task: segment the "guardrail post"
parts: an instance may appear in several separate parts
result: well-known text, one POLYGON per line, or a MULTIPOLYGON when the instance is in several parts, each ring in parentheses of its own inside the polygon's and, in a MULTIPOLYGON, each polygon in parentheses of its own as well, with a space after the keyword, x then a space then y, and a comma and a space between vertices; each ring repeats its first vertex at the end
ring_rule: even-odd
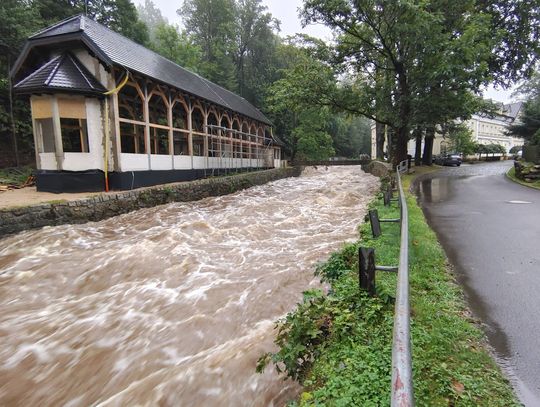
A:
POLYGON ((370 296, 375 296, 376 292, 375 287, 375 250, 371 248, 367 248, 359 247, 359 285, 361 289, 368 291, 370 296))
POLYGON ((388 192, 389 191, 384 191, 383 194, 383 199, 385 207, 390 205, 390 200, 391 198, 388 192))
POLYGON ((371 228, 372 234, 374 238, 379 237, 381 234, 381 230, 380 223, 378 215, 378 211, 375 209, 371 210, 369 210, 369 217, 371 228))
POLYGON ((384 205, 387 206, 389 206, 393 197, 393 189, 391 184, 389 183, 387 186, 386 191, 383 192, 384 205))

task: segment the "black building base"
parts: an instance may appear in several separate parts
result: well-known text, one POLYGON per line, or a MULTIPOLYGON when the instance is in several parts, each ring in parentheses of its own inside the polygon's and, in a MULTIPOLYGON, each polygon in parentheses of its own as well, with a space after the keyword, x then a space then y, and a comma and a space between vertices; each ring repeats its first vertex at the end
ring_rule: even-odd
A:
MULTIPOLYGON (((110 190, 129 190, 138 188, 170 183, 196 180, 213 176, 218 176, 268 169, 266 168, 234 168, 230 169, 202 169, 146 171, 112 172, 108 174, 110 190)), ((36 173, 36 183, 37 191, 44 192, 60 193, 67 192, 97 192, 105 190, 105 181, 104 172, 100 170, 76 171, 78 172, 62 171, 38 170, 36 173)))

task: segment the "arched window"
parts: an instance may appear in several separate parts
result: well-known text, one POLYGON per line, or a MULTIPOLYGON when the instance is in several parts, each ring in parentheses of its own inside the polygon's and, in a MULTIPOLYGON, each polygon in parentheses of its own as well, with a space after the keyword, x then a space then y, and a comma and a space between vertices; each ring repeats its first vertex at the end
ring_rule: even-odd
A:
POLYGON ((240 126, 239 119, 235 118, 232 123, 232 129, 237 131, 233 131, 233 157, 236 158, 241 158, 241 141, 238 141, 242 138, 239 132, 240 130, 240 126))
POLYGON ((242 124, 242 141, 243 139, 242 146, 242 158, 250 158, 250 147, 248 143, 249 141, 249 137, 248 132, 249 134, 249 128, 247 122, 244 121, 242 124))
POLYGON ((202 110, 199 106, 195 106, 193 109, 192 114, 192 128, 194 132, 204 133, 204 114, 202 110))
MULTIPOLYGON (((222 147, 222 153, 223 157, 228 157, 228 158, 232 157, 233 146, 232 137, 232 132, 228 131, 226 132, 222 132, 222 136, 227 138, 227 140, 223 142, 222 147)), ((228 115, 224 114, 221 119, 220 126, 224 128, 231 129, 231 121, 228 115)))
POLYGON ((179 100, 176 100, 173 105, 172 109, 173 123, 173 128, 184 130, 188 130, 188 109, 184 102, 179 100))
POLYGON ((183 100, 177 100, 173 104, 172 110, 173 132, 173 147, 174 155, 189 155, 188 130, 188 109, 183 100))
POLYGON ((209 143, 208 147, 209 151, 209 157, 220 157, 221 153, 221 149, 219 135, 222 133, 216 128, 218 125, 218 119, 217 115, 215 111, 211 111, 208 116, 207 120, 208 128, 207 132, 209 135, 209 143))
POLYGON ((127 83, 120 91, 118 95, 119 113, 119 117, 135 121, 144 122, 144 105, 142 92, 136 83, 127 83))
MULTIPOLYGON (((192 128, 193 132, 202 133, 204 132, 204 113, 199 106, 195 106, 192 111, 191 115, 192 119, 192 128)), ((204 136, 195 134, 192 136, 193 152, 193 156, 205 156, 204 147, 204 136)))
POLYGON ((168 155, 169 153, 168 103, 164 94, 160 92, 156 92, 151 94, 148 104, 149 113, 150 135, 151 154, 155 154, 168 155))
POLYGON ((242 138, 243 140, 247 140, 249 139, 247 134, 249 133, 249 128, 247 123, 245 122, 243 122, 242 127, 242 138))
POLYGON ((145 124, 144 121, 144 107, 142 91, 136 82, 129 82, 123 86, 118 95, 119 120, 120 124, 121 151, 125 153, 147 154, 144 133, 145 124))

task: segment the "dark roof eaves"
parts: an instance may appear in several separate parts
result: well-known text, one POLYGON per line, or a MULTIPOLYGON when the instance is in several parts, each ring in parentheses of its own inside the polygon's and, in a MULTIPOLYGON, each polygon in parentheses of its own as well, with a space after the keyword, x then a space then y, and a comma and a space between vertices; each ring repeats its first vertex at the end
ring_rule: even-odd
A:
POLYGON ((85 44, 86 45, 93 51, 103 63, 109 67, 112 67, 114 63, 95 43, 83 30, 81 33, 81 38, 85 44))
POLYGON ((74 40, 80 40, 108 67, 112 66, 113 64, 112 60, 104 53, 101 50, 82 30, 77 32, 60 34, 58 35, 40 38, 34 38, 28 39, 24 45, 20 55, 15 62, 10 72, 10 76, 14 78, 28 54, 33 48, 43 45, 55 44, 59 42, 64 42, 74 40))
POLYGON ((77 88, 57 87, 35 86, 31 87, 26 87, 13 89, 16 94, 37 94, 41 93, 48 94, 54 94, 61 93, 72 94, 74 93, 82 95, 87 95, 95 97, 99 97, 104 98, 105 96, 102 91, 77 88))
POLYGON ((16 87, 23 86, 27 82, 37 75, 41 71, 50 65, 53 65, 54 63, 58 63, 60 58, 63 56, 59 55, 49 61, 41 67, 26 77, 21 80, 17 83, 13 85, 14 89, 16 87))
MULTIPOLYGON (((52 30, 70 21, 70 20, 74 20, 83 16, 83 15, 84 14, 80 13, 69 17, 67 17, 50 26, 46 27, 39 31, 31 35, 28 39, 36 39, 38 38, 47 32, 52 30)), ((80 28, 79 31, 81 30, 80 28)), ((43 38, 45 37, 40 37, 43 38)))

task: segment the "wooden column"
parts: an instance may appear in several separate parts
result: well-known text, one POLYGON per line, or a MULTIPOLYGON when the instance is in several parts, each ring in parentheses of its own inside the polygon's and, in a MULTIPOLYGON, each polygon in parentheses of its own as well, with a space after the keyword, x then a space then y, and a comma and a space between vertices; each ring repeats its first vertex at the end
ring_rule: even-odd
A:
POLYGON ((169 147, 169 154, 171 157, 172 169, 174 169, 174 155, 173 134, 173 129, 172 131, 173 125, 172 104, 172 99, 169 91, 167 97, 168 95, 168 104, 167 117, 169 129, 168 133, 169 147))
POLYGON ((144 84, 144 99, 143 103, 144 109, 143 115, 144 113, 145 131, 145 147, 147 151, 148 163, 148 167, 150 171, 152 169, 151 164, 151 152, 150 135, 149 114, 148 87, 146 81, 144 84))
POLYGON ((36 168, 41 169, 40 151, 42 152, 44 151, 43 144, 42 136, 40 136, 41 131, 38 131, 38 124, 34 116, 35 116, 34 112, 33 103, 32 104, 33 97, 31 97, 30 102, 31 109, 32 125, 33 134, 34 140, 35 150, 36 168))
POLYGON ((203 156, 207 157, 208 158, 209 157, 208 150, 208 110, 206 106, 203 113, 204 119, 203 128, 205 136, 204 137, 204 147, 203 156))
MULTIPOLYGON (((121 137, 120 133, 119 110, 118 92, 115 92, 110 96, 109 105, 110 112, 109 113, 110 122, 109 120, 110 134, 109 134, 112 150, 111 158, 112 157, 113 164, 109 169, 113 171, 121 171, 121 137)), ((114 89, 116 86, 116 78, 115 71, 112 71, 110 77, 109 75, 108 89, 114 89)), ((97 69, 98 73, 99 69, 97 69)))
POLYGON ((52 109, 53 131, 54 137, 55 151, 55 155, 57 168, 60 172, 63 168, 64 155, 63 148, 60 119, 59 112, 58 100, 56 95, 51 96, 52 109))
MULTIPOLYGON (((113 92, 111 99, 111 111, 112 115, 111 119, 112 126, 110 126, 112 133, 111 135, 112 139, 112 143, 111 143, 113 151, 113 165, 112 170, 120 172, 122 171, 121 158, 121 138, 119 116, 119 107, 118 96, 117 92, 113 92)), ((135 142, 135 146, 139 145, 135 142)))
POLYGON ((187 116, 188 122, 188 152, 191 158, 191 168, 193 169, 194 165, 193 164, 193 136, 192 119, 193 107, 190 99, 188 99, 188 107, 189 111, 187 116))

